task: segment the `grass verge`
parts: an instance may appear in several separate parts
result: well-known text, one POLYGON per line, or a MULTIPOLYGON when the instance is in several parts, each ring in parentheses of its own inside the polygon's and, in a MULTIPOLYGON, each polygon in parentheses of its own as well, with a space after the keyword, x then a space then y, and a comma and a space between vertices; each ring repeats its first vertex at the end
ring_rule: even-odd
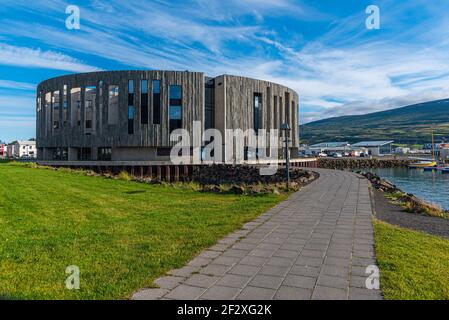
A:
POLYGON ((154 280, 169 270, 180 267, 201 251, 284 199, 287 195, 243 196, 239 195, 202 193, 193 190, 87 176, 81 173, 50 170, 38 170, 25 166, 1 164, 0 172, 0 299, 127 299, 137 289, 151 285, 154 280), (80 290, 69 290, 65 288, 66 268, 69 264, 79 266, 81 274, 80 290))
POLYGON ((449 279, 448 275, 449 265, 449 240, 442 238, 394 226, 377 220, 374 224, 375 229, 376 251, 377 258, 381 273, 381 288, 386 299, 397 300, 449 300, 449 279))

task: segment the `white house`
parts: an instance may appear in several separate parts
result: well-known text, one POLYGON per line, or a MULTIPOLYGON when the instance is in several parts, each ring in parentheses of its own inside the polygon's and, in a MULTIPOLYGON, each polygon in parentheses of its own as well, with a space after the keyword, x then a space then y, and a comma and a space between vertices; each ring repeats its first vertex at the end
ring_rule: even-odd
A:
POLYGON ((16 141, 16 142, 12 144, 12 146, 13 150, 11 151, 10 152, 14 158, 36 158, 37 153, 36 150, 36 142, 34 141, 16 141))
POLYGON ((375 156, 387 155, 392 153, 392 143, 395 141, 363 141, 353 145, 353 146, 358 147, 363 147, 368 149, 370 153, 370 155, 375 156))

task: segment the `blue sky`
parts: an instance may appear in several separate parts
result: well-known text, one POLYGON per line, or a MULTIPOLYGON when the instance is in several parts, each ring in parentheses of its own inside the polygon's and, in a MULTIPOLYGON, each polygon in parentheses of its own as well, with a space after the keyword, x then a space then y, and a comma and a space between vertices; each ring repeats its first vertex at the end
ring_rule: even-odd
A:
POLYGON ((449 96, 449 4, 447 0, 370 1, 358 0, 226 0, 145 1, 141 0, 80 1, 42 0, 3 0, 0 9, 0 140, 8 141, 35 137, 35 87, 41 81, 51 77, 70 73, 119 69, 164 69, 203 71, 212 76, 224 73, 249 76, 282 83, 296 90, 301 96, 301 122, 306 122, 328 117, 377 111, 449 96), (68 30, 65 26, 66 15, 65 10, 68 5, 78 5, 81 11, 81 30, 68 30), (366 7, 373 4, 381 9, 381 30, 366 30, 366 7))

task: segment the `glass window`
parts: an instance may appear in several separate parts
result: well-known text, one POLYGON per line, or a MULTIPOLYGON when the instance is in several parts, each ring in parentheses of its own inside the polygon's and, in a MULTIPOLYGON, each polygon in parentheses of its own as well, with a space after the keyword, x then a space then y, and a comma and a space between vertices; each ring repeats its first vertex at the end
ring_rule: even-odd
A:
POLYGON ((209 129, 214 127, 214 108, 215 104, 214 89, 214 81, 213 79, 206 83, 205 92, 205 130, 209 129))
POLYGON ((134 106, 128 106, 128 134, 134 134, 134 106))
POLYGON ((153 124, 161 124, 161 85, 160 80, 153 80, 152 83, 152 87, 153 91, 152 95, 153 119, 153 124))
POLYGON ((84 111, 85 119, 85 129, 90 130, 94 129, 93 125, 94 123, 94 119, 95 109, 96 99, 97 87, 95 86, 87 86, 85 89, 85 113, 84 111))
POLYGON ((133 80, 129 80, 128 83, 128 93, 134 93, 134 82, 133 80))
POLYGON ((148 80, 141 80, 141 100, 140 98, 141 106, 141 124, 148 124, 148 80))
POLYGON ((179 85, 170 85, 169 90, 169 127, 170 132, 176 129, 182 128, 182 87, 179 85))
POLYGON ((71 94, 71 124, 72 126, 79 125, 80 125, 80 109, 81 89, 79 88, 72 88, 70 92, 71 94))
POLYGON ((60 117, 60 100, 59 91, 54 91, 52 95, 52 100, 53 112, 52 116, 53 120, 53 129, 59 129, 60 117))
POLYGON ((258 134, 258 130, 263 128, 262 127, 262 94, 260 93, 254 93, 254 99, 253 114, 254 120, 253 118, 254 124, 254 128, 256 135, 258 134))
POLYGON ((107 109, 108 119, 108 124, 111 125, 116 125, 118 122, 118 113, 119 91, 119 86, 115 85, 111 85, 109 86, 108 95, 108 105, 107 109))

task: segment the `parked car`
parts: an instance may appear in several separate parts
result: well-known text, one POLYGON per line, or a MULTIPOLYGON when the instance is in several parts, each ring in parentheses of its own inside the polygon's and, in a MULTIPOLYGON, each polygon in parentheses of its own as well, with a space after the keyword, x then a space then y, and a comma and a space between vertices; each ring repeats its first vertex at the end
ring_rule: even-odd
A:
POLYGON ((317 155, 320 157, 326 157, 329 156, 325 153, 321 152, 317 155))
POLYGON ((342 158, 343 157, 341 153, 334 153, 333 152, 332 157, 337 158, 342 158))

